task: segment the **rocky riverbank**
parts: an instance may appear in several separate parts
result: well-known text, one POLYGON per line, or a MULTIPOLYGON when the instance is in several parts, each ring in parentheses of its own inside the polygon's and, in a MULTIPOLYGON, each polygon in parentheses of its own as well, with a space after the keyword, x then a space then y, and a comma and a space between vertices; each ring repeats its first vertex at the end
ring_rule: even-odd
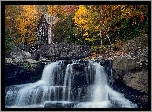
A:
MULTIPOLYGON (((74 57, 73 59, 91 60, 95 60, 101 63, 102 66, 104 66, 109 77, 109 85, 114 89, 124 94, 124 96, 130 100, 135 103, 137 103, 139 108, 147 108, 148 106, 148 47, 144 46, 142 42, 146 41, 148 37, 144 36, 145 37, 141 37, 134 40, 130 40, 127 42, 122 46, 120 51, 114 51, 110 50, 109 52, 105 52, 104 54, 98 54, 92 53, 91 56, 87 57, 89 55, 90 51, 87 47, 83 46, 79 46, 75 47, 73 46, 69 47, 64 44, 59 44, 59 46, 52 45, 52 47, 48 48, 47 52, 44 52, 46 47, 49 47, 47 46, 41 46, 41 50, 38 51, 33 54, 28 53, 30 52, 22 51, 18 51, 18 52, 14 50, 10 55, 12 56, 5 58, 5 86, 20 84, 32 82, 35 82, 41 78, 42 72, 46 64, 52 61, 56 61, 58 59, 64 59, 71 60, 73 55, 74 57), (52 60, 51 57, 56 56, 57 56, 58 51, 62 54, 59 55, 59 56, 52 60), (37 59, 36 59, 38 55, 36 54, 38 53, 42 55, 37 59), (60 52, 64 52, 69 53, 69 55, 65 54, 63 54, 60 52), (57 52, 54 51, 58 48, 57 52), (84 49, 86 52, 83 52, 84 49), (81 53, 83 51, 82 56, 81 53), (67 48, 67 51, 63 51, 66 50, 67 48), (64 50, 61 49, 64 48, 64 50), (79 51, 78 53, 76 52, 79 51)), ((67 63, 69 63, 68 60, 67 63)))
POLYGON ((128 41, 122 45, 119 51, 114 51, 110 49, 107 49, 107 51, 105 53, 101 54, 92 53, 92 55, 84 59, 95 60, 111 60, 112 64, 112 68, 113 68, 112 72, 112 76, 113 77, 109 78, 111 87, 120 92, 124 94, 126 98, 130 99, 133 102, 137 103, 139 108, 147 108, 148 106, 148 82, 150 82, 148 78, 148 35, 144 35, 144 36, 131 40, 128 41))
POLYGON ((113 77, 122 81, 128 86, 140 91, 148 93, 148 35, 146 35, 130 40, 124 43, 119 49, 120 49, 119 51, 115 51, 107 49, 107 51, 106 52, 102 54, 98 54, 92 53, 92 55, 84 59, 89 60, 112 60, 112 67, 114 70, 116 74, 113 74, 113 77))

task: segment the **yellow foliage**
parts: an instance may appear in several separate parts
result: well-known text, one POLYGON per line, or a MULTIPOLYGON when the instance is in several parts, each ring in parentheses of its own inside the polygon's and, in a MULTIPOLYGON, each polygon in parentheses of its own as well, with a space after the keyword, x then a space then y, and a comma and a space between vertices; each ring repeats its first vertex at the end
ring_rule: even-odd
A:
POLYGON ((121 18, 130 18, 132 15, 133 10, 129 7, 127 7, 124 5, 122 5, 121 8, 121 18))
POLYGON ((85 38, 85 40, 90 41, 90 38, 85 38))
MULTIPOLYGON (((20 38, 22 38, 20 42, 19 40, 19 43, 24 43, 26 35, 26 34, 30 36, 33 35, 31 34, 35 32, 34 31, 36 28, 38 20, 38 13, 37 9, 35 5, 24 5, 22 6, 22 10, 23 10, 21 14, 17 16, 15 22, 16 20, 16 26, 17 30, 21 36, 20 38)), ((27 38, 31 38, 33 37, 29 37, 27 38)))
POLYGON ((52 16, 58 17, 58 15, 61 15, 63 20, 64 19, 66 18, 68 14, 67 13, 64 9, 64 6, 66 5, 47 5, 48 10, 48 14, 50 14, 52 16))
POLYGON ((80 32, 84 34, 82 34, 83 36, 84 38, 85 36, 85 41, 86 40, 91 41, 93 40, 93 38, 86 38, 87 37, 90 37, 88 36, 92 33, 98 31, 99 31, 99 24, 97 24, 96 18, 97 14, 98 13, 93 11, 89 8, 87 8, 83 5, 79 5, 77 10, 76 10, 75 14, 73 18, 74 22, 77 27, 77 30, 80 31, 82 31, 80 32), (88 32, 90 32, 90 34, 89 34, 88 32))
POLYGON ((83 33, 83 36, 88 36, 88 32, 87 31, 84 35, 83 33))

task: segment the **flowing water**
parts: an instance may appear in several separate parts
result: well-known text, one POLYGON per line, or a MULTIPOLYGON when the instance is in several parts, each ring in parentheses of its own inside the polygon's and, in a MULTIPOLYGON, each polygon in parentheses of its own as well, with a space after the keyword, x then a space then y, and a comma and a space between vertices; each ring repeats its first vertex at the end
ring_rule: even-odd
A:
POLYGON ((123 94, 117 92, 111 88, 108 84, 107 80, 107 75, 104 70, 104 67, 99 64, 99 63, 91 61, 83 62, 83 63, 76 60, 69 64, 66 64, 62 61, 53 62, 50 64, 46 65, 43 71, 42 75, 41 80, 38 81, 34 83, 24 84, 7 87, 5 95, 5 107, 8 108, 137 108, 137 105, 131 102, 127 99, 125 98, 123 94))

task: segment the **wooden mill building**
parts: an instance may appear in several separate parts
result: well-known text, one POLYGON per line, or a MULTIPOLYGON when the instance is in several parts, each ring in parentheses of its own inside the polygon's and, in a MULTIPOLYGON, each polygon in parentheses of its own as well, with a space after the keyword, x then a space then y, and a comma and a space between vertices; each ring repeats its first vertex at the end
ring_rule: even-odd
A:
MULTIPOLYGON (((42 15, 37 28, 38 28, 38 41, 43 44, 51 44, 52 42, 53 33, 52 32, 52 27, 59 19, 59 18, 52 16, 51 16, 46 13, 47 14, 42 14, 42 15)), ((63 10, 67 12, 68 16, 69 15, 74 12, 75 8, 76 10, 77 5, 65 5, 63 10)))
POLYGON ((42 14, 41 18, 37 27, 38 29, 38 41, 42 44, 51 44, 52 42, 53 33, 52 32, 52 27, 58 20, 58 18, 50 16, 47 14, 42 14))

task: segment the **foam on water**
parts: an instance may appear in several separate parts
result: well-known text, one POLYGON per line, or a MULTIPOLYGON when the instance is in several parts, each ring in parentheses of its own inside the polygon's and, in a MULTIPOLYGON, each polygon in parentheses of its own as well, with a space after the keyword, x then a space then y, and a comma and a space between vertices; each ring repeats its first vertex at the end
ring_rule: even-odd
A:
POLYGON ((104 67, 100 66, 97 62, 93 62, 91 61, 85 66, 84 70, 87 75, 85 76, 86 80, 87 87, 79 88, 73 90, 72 85, 73 80, 74 82, 74 78, 75 70, 73 69, 73 65, 78 63, 78 61, 73 61, 73 63, 68 65, 64 68, 65 70, 64 75, 63 73, 62 62, 64 61, 57 61, 59 62, 54 62, 46 66, 43 71, 41 80, 38 81, 34 83, 15 85, 14 87, 19 88, 17 89, 9 89, 6 93, 5 98, 5 102, 6 108, 44 108, 45 103, 62 103, 65 105, 69 103, 73 103, 74 105, 73 109, 74 108, 112 108, 110 107, 119 108, 136 108, 137 106, 138 105, 134 104, 125 98, 123 94, 117 92, 110 87, 107 82, 107 75, 104 70, 104 67), (74 92, 77 92, 77 100, 73 99, 74 92), (83 93, 85 88, 86 93, 83 93), (82 101, 82 97, 83 99, 85 101, 82 101))

